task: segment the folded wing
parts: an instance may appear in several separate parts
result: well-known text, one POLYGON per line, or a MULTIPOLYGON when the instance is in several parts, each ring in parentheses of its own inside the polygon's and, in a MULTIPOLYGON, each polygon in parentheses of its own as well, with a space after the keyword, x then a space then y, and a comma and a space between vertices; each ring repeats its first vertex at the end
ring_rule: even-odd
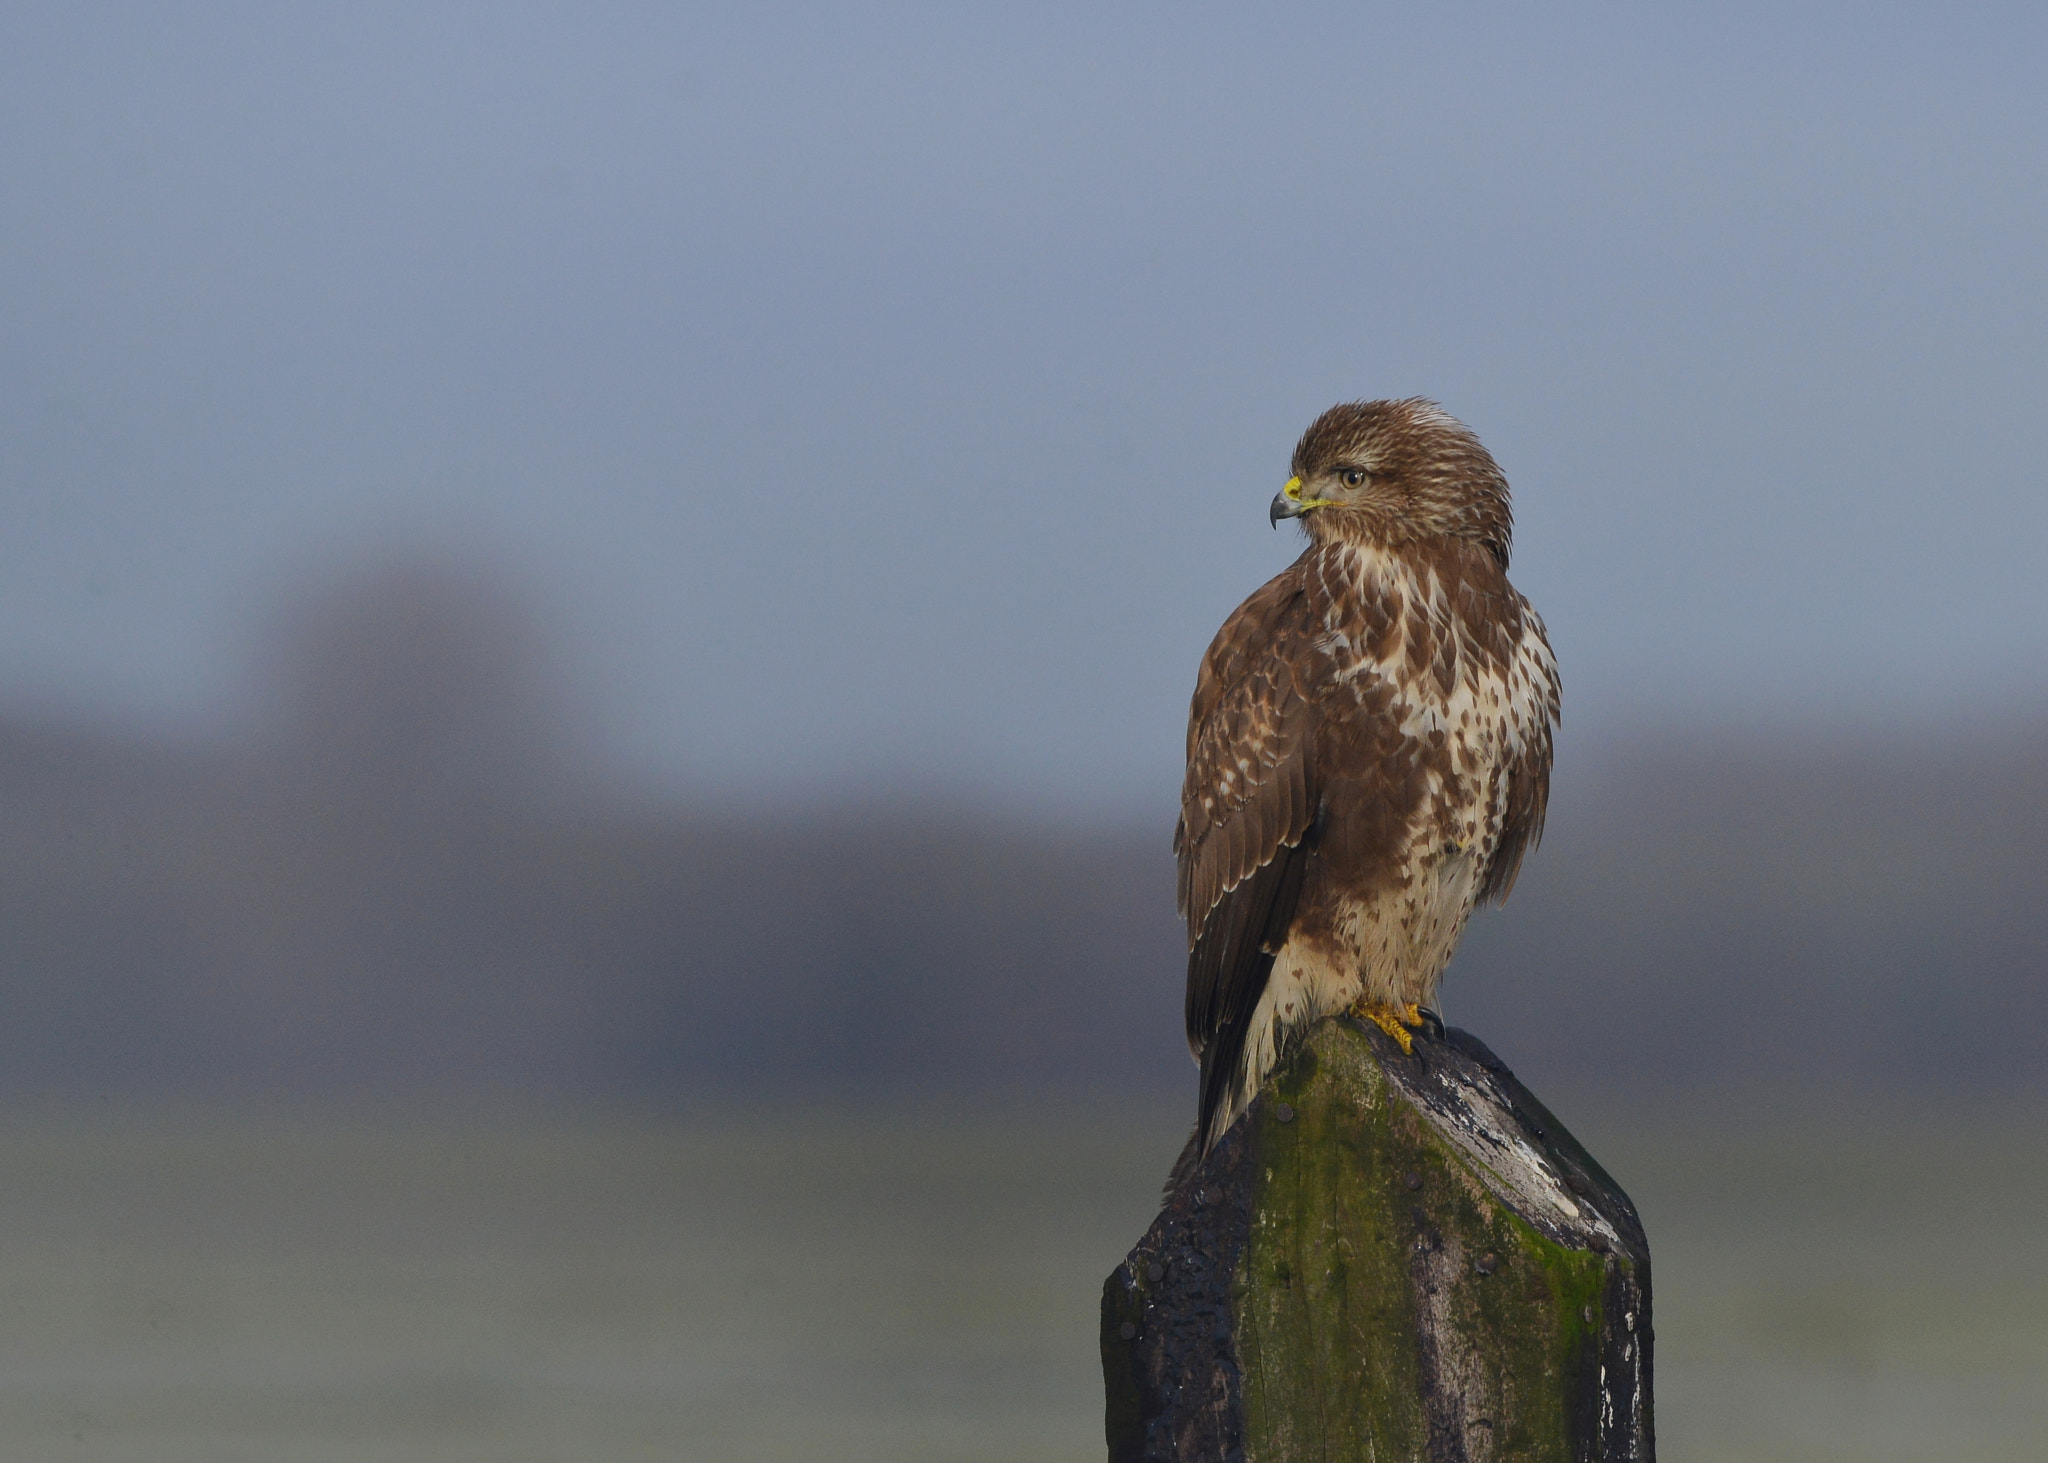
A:
POLYGON ((1179 865, 1179 902, 1191 942, 1185 1005, 1188 1040, 1201 1065, 1201 1131, 1204 1150, 1221 1134, 1210 1131, 1238 1074, 1247 1034, 1274 960, 1292 924, 1312 843, 1318 804, 1310 753, 1315 712, 1298 679, 1305 658, 1314 653, 1298 574, 1290 570, 1251 597, 1225 624, 1205 657, 1191 711, 1187 771, 1175 844, 1179 865))

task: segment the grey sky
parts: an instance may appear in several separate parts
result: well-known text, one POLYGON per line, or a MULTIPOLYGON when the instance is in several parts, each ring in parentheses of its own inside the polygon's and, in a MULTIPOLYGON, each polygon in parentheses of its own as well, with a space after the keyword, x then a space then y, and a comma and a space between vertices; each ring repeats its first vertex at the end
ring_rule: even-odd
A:
POLYGON ((1659 717, 1953 717, 1955 701, 2028 702, 2047 682, 2048 99, 2039 13, 1714 7, 1711 21, 1624 7, 745 7, 352 5, 344 7, 9 6, 0 32, 0 700, 175 728, 227 727, 250 709, 259 626, 304 583, 420 545, 529 585, 605 747, 676 786, 912 776, 964 788, 1014 760, 1003 798, 1162 802, 1172 793, 1195 658, 1225 612, 1296 550, 1263 515, 1299 429, 1337 398, 1427 393, 1476 427, 1509 472, 1519 508, 1515 577, 1548 619, 1567 680, 1567 735, 1659 717))

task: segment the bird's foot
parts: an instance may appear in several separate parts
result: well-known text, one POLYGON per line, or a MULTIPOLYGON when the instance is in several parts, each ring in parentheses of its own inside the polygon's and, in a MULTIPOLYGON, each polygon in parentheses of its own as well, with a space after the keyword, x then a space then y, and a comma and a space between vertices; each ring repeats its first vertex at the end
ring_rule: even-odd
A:
POLYGON ((1425 1024, 1425 1016, 1417 1003, 1396 1004, 1381 1002, 1371 1002, 1361 999, 1347 1008, 1348 1014, 1376 1025, 1397 1042, 1404 1054, 1412 1054, 1413 1043, 1412 1030, 1421 1029, 1425 1024))

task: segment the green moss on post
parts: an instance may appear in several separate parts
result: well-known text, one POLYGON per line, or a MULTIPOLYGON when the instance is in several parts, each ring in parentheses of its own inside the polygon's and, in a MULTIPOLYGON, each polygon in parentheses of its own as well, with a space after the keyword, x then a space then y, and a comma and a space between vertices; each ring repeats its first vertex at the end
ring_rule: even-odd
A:
POLYGON ((1436 1460, 1651 1459, 1648 1250, 1628 1198, 1479 1042, 1456 1031, 1405 1056, 1376 1029, 1337 1020, 1320 1026, 1211 1157, 1176 1190, 1152 1230, 1105 1285, 1102 1335, 1111 1459, 1436 1460))

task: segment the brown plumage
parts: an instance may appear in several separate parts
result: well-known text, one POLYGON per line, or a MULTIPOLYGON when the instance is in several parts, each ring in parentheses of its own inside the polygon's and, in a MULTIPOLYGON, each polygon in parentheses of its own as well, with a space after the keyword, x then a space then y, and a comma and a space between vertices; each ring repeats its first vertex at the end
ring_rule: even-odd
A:
POLYGON ((1202 1068, 1199 1137, 1206 1152, 1242 1111, 1290 1040, 1314 1021, 1357 1002, 1386 1009, 1433 1005, 1440 976, 1476 902, 1505 897, 1543 822, 1560 683, 1540 619, 1506 578, 1512 524, 1506 479, 1475 436, 1432 403, 1418 399, 1338 405, 1316 420, 1295 449, 1292 480, 1273 504, 1273 518, 1299 517, 1311 543, 1294 564, 1251 596, 1223 625, 1203 660, 1191 709, 1182 808, 1176 835, 1180 904, 1191 940, 1186 1001, 1187 1038, 1202 1068))

